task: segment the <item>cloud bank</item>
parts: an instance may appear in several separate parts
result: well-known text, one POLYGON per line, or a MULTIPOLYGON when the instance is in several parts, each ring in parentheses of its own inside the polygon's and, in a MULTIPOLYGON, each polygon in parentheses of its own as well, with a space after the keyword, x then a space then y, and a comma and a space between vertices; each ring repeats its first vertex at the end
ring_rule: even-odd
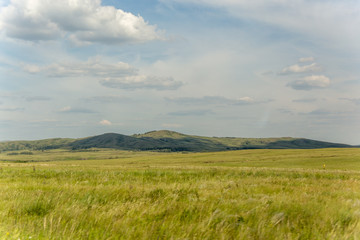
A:
POLYGON ((176 81, 171 77, 161 77, 141 75, 134 76, 129 76, 114 78, 107 78, 99 82, 105 87, 112 88, 125 89, 129 90, 142 89, 167 90, 176 90, 184 84, 180 81, 176 81))
POLYGON ((285 68, 280 72, 281 75, 292 74, 304 73, 317 72, 322 70, 322 69, 317 63, 313 63, 309 65, 300 65, 296 64, 285 68))
POLYGON ((100 84, 105 87, 130 90, 141 89, 170 90, 176 90, 184 84, 180 81, 176 81, 171 77, 163 77, 142 75, 138 74, 139 70, 124 62, 110 63, 103 62, 100 58, 94 58, 85 62, 55 63, 50 65, 40 66, 41 65, 27 64, 23 65, 23 70, 28 73, 33 74, 43 74, 49 77, 57 77, 61 78, 72 77, 81 77, 85 76, 90 77, 100 78, 100 84))
POLYGON ((161 38, 155 26, 148 24, 141 16, 137 16, 111 6, 102 6, 100 0, 55 0, 51 1, 43 0, 12 0, 8 6, 1 8, 0 15, 0 29, 5 30, 7 37, 31 41, 41 41, 53 40, 61 38, 66 38, 79 45, 96 43, 109 44, 140 43, 161 38))
POLYGON ((308 76, 303 78, 299 80, 294 81, 289 83, 288 86, 291 87, 296 90, 303 90, 320 89, 327 88, 330 84, 330 79, 327 77, 323 75, 311 75, 313 76, 308 76))
POLYGON ((56 63, 49 65, 44 66, 34 65, 30 65, 28 64, 23 66, 23 71, 34 74, 42 73, 50 77, 60 77, 83 76, 108 77, 111 76, 121 76, 137 74, 138 70, 134 68, 128 64, 123 62, 111 63, 105 63, 98 59, 90 59, 85 62, 56 63))

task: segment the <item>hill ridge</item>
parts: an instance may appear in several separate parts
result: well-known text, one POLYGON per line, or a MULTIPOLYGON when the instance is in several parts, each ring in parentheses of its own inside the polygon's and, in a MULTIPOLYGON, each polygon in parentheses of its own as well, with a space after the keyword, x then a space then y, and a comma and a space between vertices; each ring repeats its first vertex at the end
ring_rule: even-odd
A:
POLYGON ((181 138, 189 136, 193 136, 192 135, 188 135, 174 131, 168 130, 153 130, 155 131, 151 131, 141 134, 137 134, 131 135, 138 138, 144 137, 159 138, 181 138))
POLYGON ((63 148, 76 150, 80 149, 97 148, 110 148, 137 151, 166 151, 209 152, 248 149, 303 149, 326 148, 335 148, 356 147, 350 145, 320 141, 303 138, 293 138, 289 137, 273 138, 248 138, 226 137, 207 137, 190 135, 168 130, 157 130, 148 132, 141 134, 127 135, 116 133, 106 133, 99 135, 79 139, 61 138, 57 138, 29 141, 14 141, 0 142, 0 151, 38 150, 56 149, 63 148))
POLYGON ((99 135, 78 139, 58 138, 30 141, 16 141, 0 142, 0 151, 38 150, 56 149, 63 148, 76 150, 94 148, 111 148, 124 150, 141 151, 177 151, 200 152, 226 151, 230 150, 253 149, 303 149, 326 148, 335 148, 356 147, 351 145, 314 140, 303 138, 279 137, 281 138, 248 138, 226 137, 207 137, 190 135, 168 130, 157 130, 148 132, 141 134, 127 135, 116 133, 106 133, 99 135))

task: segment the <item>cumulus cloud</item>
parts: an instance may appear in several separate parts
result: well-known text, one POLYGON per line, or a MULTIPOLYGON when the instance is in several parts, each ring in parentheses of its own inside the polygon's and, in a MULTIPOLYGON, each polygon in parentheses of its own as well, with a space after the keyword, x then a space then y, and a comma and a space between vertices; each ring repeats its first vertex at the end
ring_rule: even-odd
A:
POLYGON ((180 81, 176 81, 171 77, 161 77, 141 75, 136 75, 134 76, 129 76, 114 78, 107 78, 99 82, 106 87, 132 90, 139 89, 145 89, 166 90, 176 90, 184 84, 180 81))
POLYGON ((100 77, 121 76, 137 74, 138 70, 134 68, 128 64, 123 62, 111 63, 107 63, 103 62, 100 58, 94 58, 84 62, 80 62, 56 63, 49 65, 44 66, 32 65, 24 65, 23 70, 29 73, 33 74, 42 73, 50 77, 59 77, 82 76, 93 76, 100 77))
POLYGON ((99 124, 105 126, 109 126, 113 124, 108 120, 104 120, 106 119, 102 120, 99 122, 99 124))
POLYGON ((69 39, 78 44, 89 44, 93 43, 114 44, 133 43, 144 42, 161 38, 155 26, 147 23, 141 16, 137 16, 111 6, 102 6, 100 0, 12 0, 8 6, 2 8, 0 14, 0 29, 4 29, 8 37, 21 39, 31 41, 48 40, 52 40, 64 37, 69 39))
MULTIPOLYGON (((173 90, 177 89, 183 85, 183 83, 179 81, 175 81, 172 77, 164 77, 140 75, 138 74, 139 70, 124 62, 110 63, 102 61, 100 57, 92 58, 87 61, 83 62, 55 63, 50 65, 41 66, 35 65, 29 65, 27 64, 23 65, 23 70, 31 74, 43 74, 49 77, 81 77, 85 76, 90 77, 99 77, 102 79, 99 83, 106 87, 132 90, 137 89, 173 90)), ((108 96, 108 99, 100 99, 106 101, 119 100, 119 97, 112 97, 111 100, 108 96)))
POLYGON ((303 90, 320 89, 327 88, 330 84, 330 79, 327 77, 323 75, 311 75, 313 76, 308 76, 296 81, 290 82, 287 86, 291 87, 296 90, 303 90))
POLYGON ((322 70, 321 65, 320 67, 317 63, 313 63, 309 65, 300 65, 296 64, 285 68, 278 74, 284 75, 288 74, 305 73, 321 71, 322 70))

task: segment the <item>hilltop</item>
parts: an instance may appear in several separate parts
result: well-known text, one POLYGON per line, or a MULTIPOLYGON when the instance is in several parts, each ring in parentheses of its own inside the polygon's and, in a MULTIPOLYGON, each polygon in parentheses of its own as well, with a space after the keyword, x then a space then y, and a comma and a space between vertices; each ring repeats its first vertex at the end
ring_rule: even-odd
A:
POLYGON ((159 130, 157 131, 152 131, 142 134, 136 134, 132 135, 133 137, 142 138, 147 138, 145 137, 157 139, 167 138, 178 139, 185 138, 191 135, 188 135, 180 133, 174 131, 164 130, 159 130))
POLYGON ((159 131, 153 131, 142 134, 135 134, 130 136, 116 133, 109 133, 80 139, 58 138, 33 141, 12 141, 0 143, 0 151, 42 150, 64 148, 75 150, 94 148, 109 148, 125 150, 146 151, 150 150, 155 151, 172 151, 205 152, 250 149, 303 149, 326 148, 337 148, 354 147, 346 144, 333 143, 301 138, 292 138, 288 137, 280 138, 246 138, 224 137, 208 137, 189 135, 167 130, 161 130, 159 131))

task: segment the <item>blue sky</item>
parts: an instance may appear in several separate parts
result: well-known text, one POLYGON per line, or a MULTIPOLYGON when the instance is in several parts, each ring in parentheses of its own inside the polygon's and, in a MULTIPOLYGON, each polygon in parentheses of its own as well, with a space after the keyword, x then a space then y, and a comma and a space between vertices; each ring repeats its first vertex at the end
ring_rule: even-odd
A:
POLYGON ((109 132, 130 134, 162 129, 168 129, 190 134, 210 136, 259 137, 273 137, 290 136, 353 144, 360 144, 360 67, 360 31, 360 5, 358 1, 255 0, 251 1, 239 0, 148 0, 144 1, 86 0, 18 0, 6 1, 2 0, 0 12, 0 140, 35 139, 58 137, 82 137, 109 132))

